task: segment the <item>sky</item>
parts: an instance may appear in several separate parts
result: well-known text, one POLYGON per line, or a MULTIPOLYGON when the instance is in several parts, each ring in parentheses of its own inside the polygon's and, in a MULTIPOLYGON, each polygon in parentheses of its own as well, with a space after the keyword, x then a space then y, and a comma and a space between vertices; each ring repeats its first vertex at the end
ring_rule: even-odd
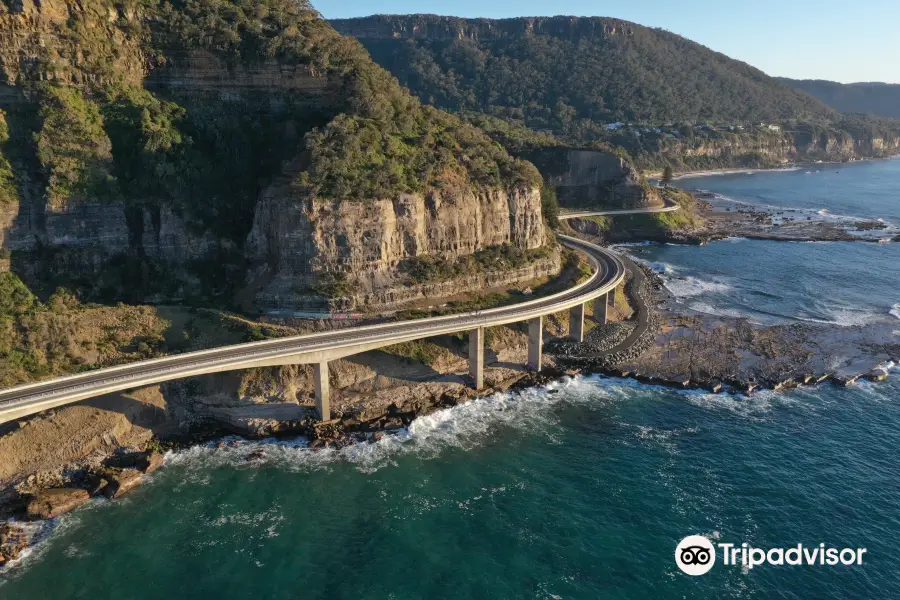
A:
POLYGON ((841 82, 878 81, 900 84, 900 0, 643 0, 328 0, 310 0, 325 18, 344 18, 377 14, 428 13, 466 17, 502 18, 525 16, 573 15, 614 17, 668 30, 759 68, 770 75, 804 79, 824 79, 841 82))

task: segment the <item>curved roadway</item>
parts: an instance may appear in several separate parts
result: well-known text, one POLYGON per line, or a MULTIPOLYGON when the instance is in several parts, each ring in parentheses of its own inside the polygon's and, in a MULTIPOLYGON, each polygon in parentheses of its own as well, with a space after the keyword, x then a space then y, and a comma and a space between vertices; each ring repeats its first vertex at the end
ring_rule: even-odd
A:
POLYGON ((656 207, 629 209, 620 209, 600 211, 590 210, 561 212, 557 215, 559 220, 565 220, 575 218, 593 216, 607 216, 662 213, 675 211, 679 209, 680 205, 666 197, 664 200, 664 206, 660 207, 656 207))
MULTIPOLYGON (((0 392, 0 424, 41 411, 109 393, 197 375, 280 364, 309 364, 332 360, 405 341, 521 321, 558 312, 595 299, 614 289, 624 279, 626 269, 621 259, 612 251, 576 238, 558 235, 563 244, 584 253, 595 267, 595 272, 588 280, 560 293, 504 307, 445 316, 365 326, 216 348, 126 364, 6 389, 0 392)), ((636 209, 632 211, 584 211, 560 215, 559 219, 616 214, 634 214, 675 210, 679 207, 669 205, 656 209, 636 209)))

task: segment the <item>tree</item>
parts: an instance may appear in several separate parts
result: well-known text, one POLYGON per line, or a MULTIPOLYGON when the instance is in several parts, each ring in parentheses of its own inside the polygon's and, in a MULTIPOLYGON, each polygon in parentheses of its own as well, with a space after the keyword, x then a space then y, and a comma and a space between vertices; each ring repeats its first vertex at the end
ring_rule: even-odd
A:
POLYGON ((674 177, 672 168, 670 165, 666 165, 663 171, 662 181, 665 187, 669 187, 674 177))
POLYGON ((554 187, 545 182, 541 190, 541 195, 542 213, 550 228, 556 230, 559 226, 558 216, 559 214, 559 205, 557 195, 554 187))

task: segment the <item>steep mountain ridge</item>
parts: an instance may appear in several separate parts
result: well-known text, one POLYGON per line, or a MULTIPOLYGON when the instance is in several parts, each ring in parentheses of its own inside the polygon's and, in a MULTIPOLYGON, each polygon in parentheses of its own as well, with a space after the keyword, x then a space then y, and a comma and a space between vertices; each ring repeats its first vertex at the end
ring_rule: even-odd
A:
POLYGON ((227 298, 254 281, 253 272, 305 274, 292 282, 294 295, 322 296, 314 287, 318 278, 365 281, 368 289, 398 284, 400 261, 430 252, 447 259, 504 244, 527 251, 546 243, 539 202, 540 175, 529 163, 513 158, 477 129, 408 95, 354 40, 340 36, 303 0, 264 0, 252 3, 206 0, 43 0, 6 1, 0 7, 0 107, 9 131, 0 160, 0 246, 12 252, 12 267, 34 284, 70 284, 92 299, 129 300, 195 298, 200 302, 227 298), (328 229, 331 212, 365 212, 374 204, 411 199, 429 204, 439 221, 442 205, 463 202, 468 219, 482 218, 479 228, 496 233, 481 237, 464 222, 454 234, 428 227, 416 242, 397 230, 389 239, 360 248, 353 236, 303 237, 303 231, 328 229), (308 217, 306 225, 264 240, 256 221, 267 219, 275 206, 277 212, 297 209, 308 217))
POLYGON ((881 117, 900 119, 900 84, 892 84, 876 82, 865 82, 846 84, 824 80, 799 80, 780 78, 782 82, 805 92, 817 98, 824 103, 841 112, 869 114, 881 117))
POLYGON ((683 169, 741 166, 771 166, 801 160, 842 160, 889 155, 900 150, 900 122, 844 116, 820 101, 747 65, 672 33, 616 19, 593 17, 546 17, 493 20, 421 15, 377 15, 370 17, 330 21, 339 32, 359 38, 379 64, 388 69, 424 101, 465 114, 478 112, 554 135, 564 143, 577 148, 598 141, 626 149, 643 168, 658 168, 668 164, 683 169))
POLYGON ((435 105, 455 110, 476 109, 488 112, 520 111, 526 121, 540 121, 549 127, 578 119, 605 121, 623 120, 662 123, 671 121, 710 122, 756 121, 830 116, 834 111, 815 99, 779 82, 754 68, 670 32, 612 18, 563 16, 491 20, 422 15, 378 15, 370 17, 329 21, 339 32, 356 37, 365 45, 375 59, 422 97, 433 97, 435 105))

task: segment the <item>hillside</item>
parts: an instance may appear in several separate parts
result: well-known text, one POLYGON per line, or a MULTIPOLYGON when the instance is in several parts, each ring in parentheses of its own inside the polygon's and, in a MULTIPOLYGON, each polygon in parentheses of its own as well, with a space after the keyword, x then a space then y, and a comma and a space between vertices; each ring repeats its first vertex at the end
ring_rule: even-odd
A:
POLYGON ((541 248, 546 240, 540 209, 540 176, 532 165, 512 157, 480 131, 448 113, 421 104, 371 59, 359 43, 336 33, 305 0, 262 0, 250 3, 233 0, 46 0, 39 3, 6 1, 0 5, 0 217, 0 246, 28 284, 49 290, 64 283, 89 300, 237 302, 246 307, 314 305, 352 290, 370 294, 405 284, 401 263, 428 253, 450 261, 501 245, 527 252, 541 248))
POLYGON ((553 134, 572 146, 600 141, 624 148, 646 169, 669 164, 681 169, 739 166, 770 166, 801 160, 843 160, 888 154, 900 149, 900 123, 848 119, 818 100, 751 67, 670 32, 615 19, 592 17, 549 17, 494 20, 418 15, 382 16, 330 21, 339 32, 359 38, 376 60, 427 103, 463 113, 478 112, 553 134))
POLYGON ((535 128, 572 129, 582 118, 598 122, 635 121, 647 123, 688 122, 724 123, 774 121, 789 118, 826 118, 833 112, 820 102, 781 83, 758 70, 670 32, 615 19, 590 17, 523 18, 496 20, 410 15, 331 21, 339 32, 359 38, 377 61, 422 97, 441 107, 457 110, 476 109, 503 116, 519 116, 535 128))
POLYGON ((890 118, 900 118, 900 84, 873 83, 861 83, 843 84, 835 82, 822 80, 796 80, 781 78, 782 82, 810 94, 838 111, 845 112, 868 114, 890 118))

